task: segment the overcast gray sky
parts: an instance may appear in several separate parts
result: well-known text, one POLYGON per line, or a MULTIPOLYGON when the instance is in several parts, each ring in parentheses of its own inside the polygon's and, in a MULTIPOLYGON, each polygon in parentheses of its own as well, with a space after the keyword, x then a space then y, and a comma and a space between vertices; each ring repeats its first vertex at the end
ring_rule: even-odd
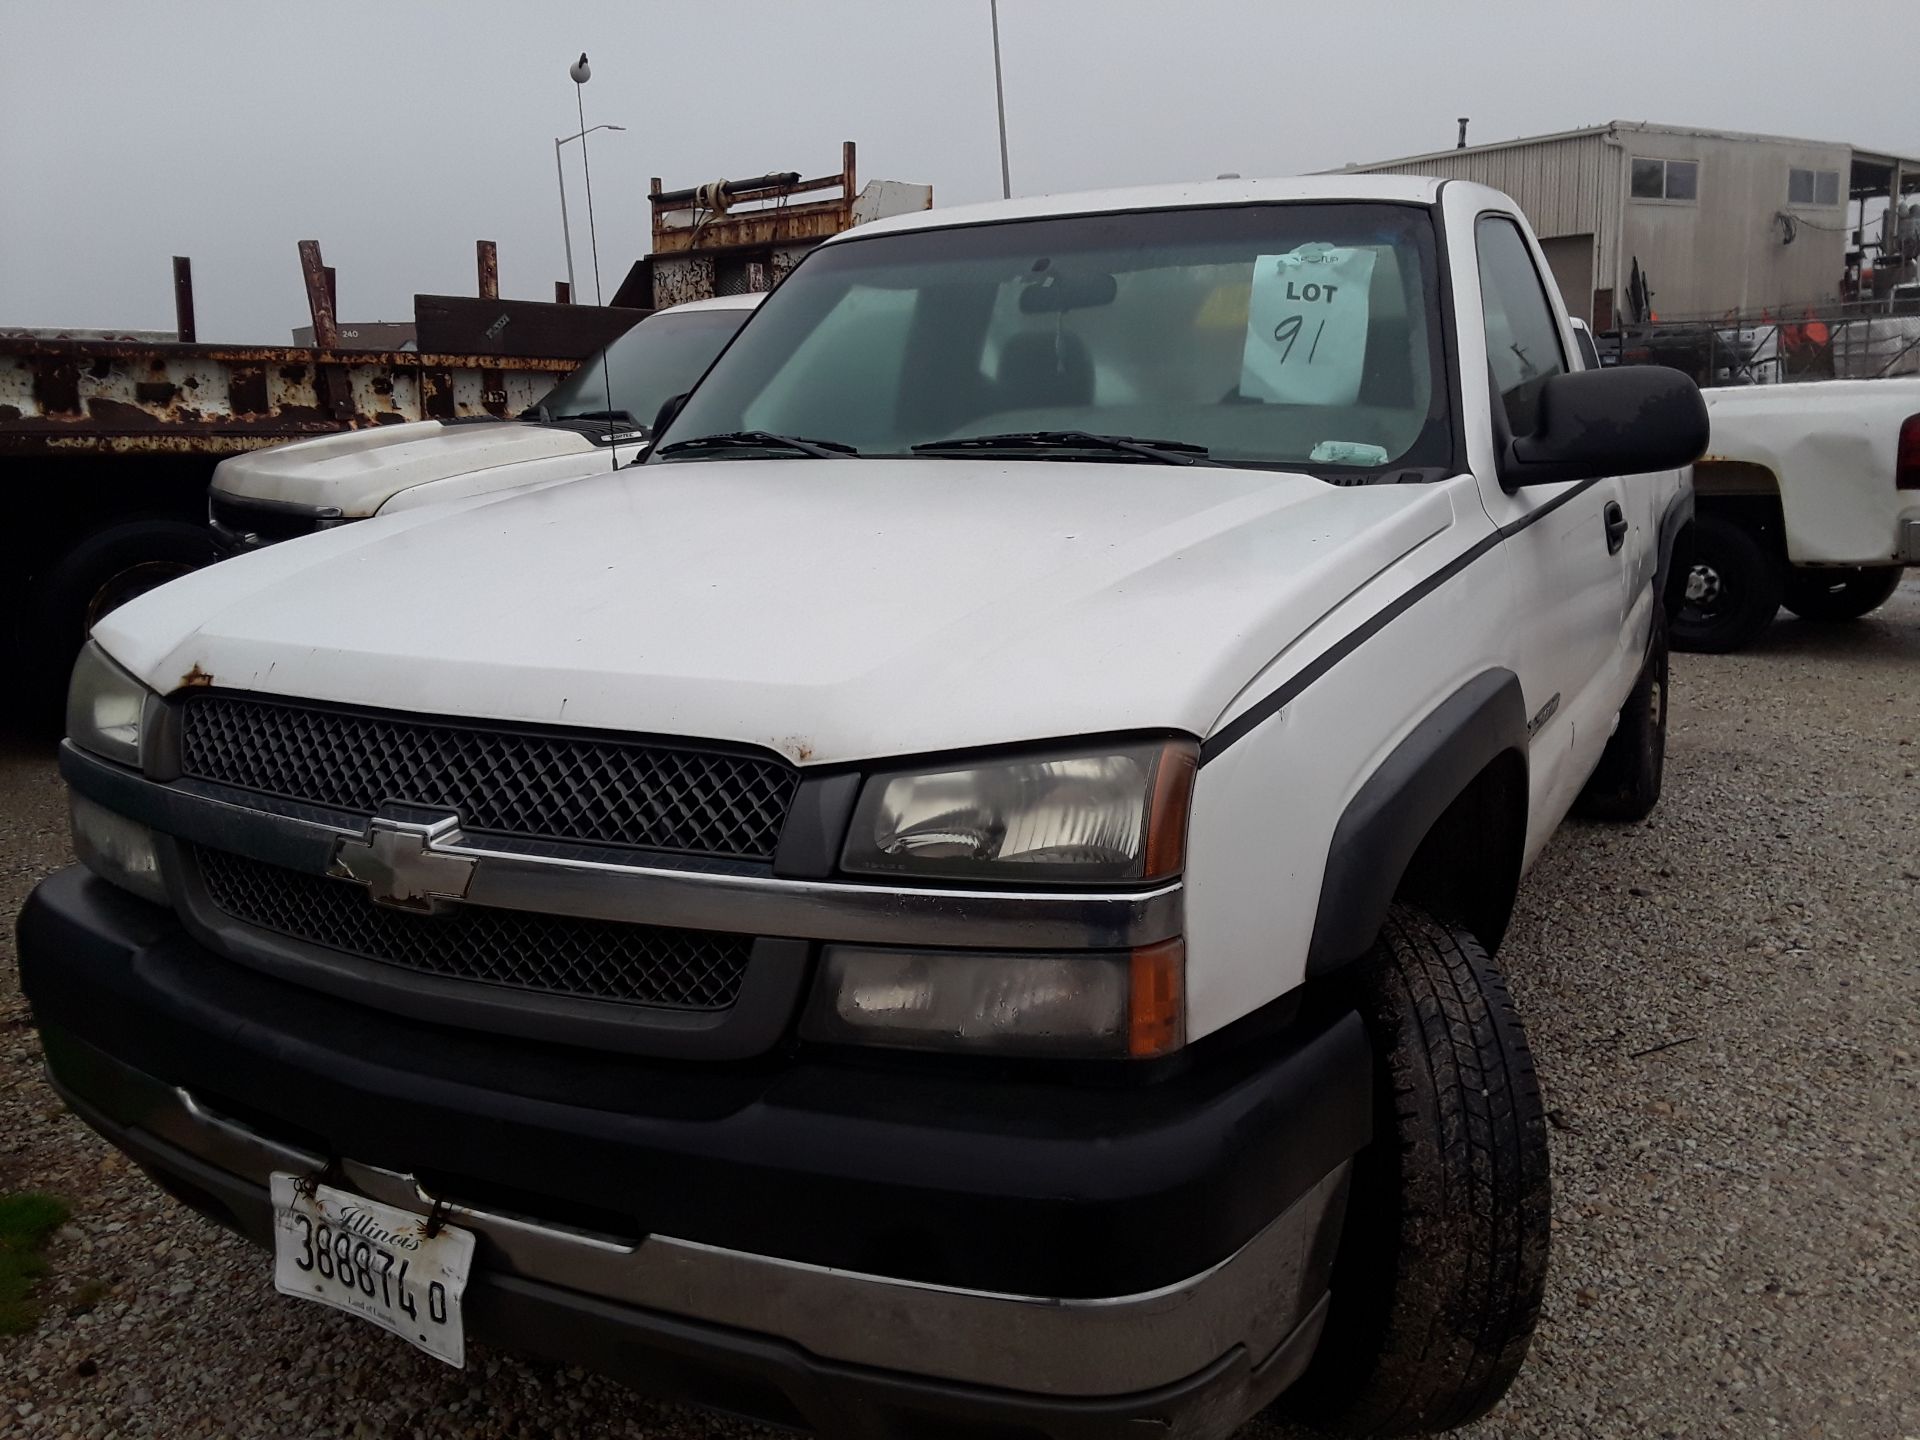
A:
MULTIPOLYGON (((993 198, 999 190, 987 0, 672 0, 550 3, 222 0, 19 0, 6 6, 0 88, 0 324, 172 328, 170 255, 193 256, 201 339, 282 342, 306 317, 295 242, 314 237, 338 272, 341 312, 347 320, 410 319, 413 292, 474 293, 474 239, 499 241, 504 294, 545 300, 564 273, 552 139, 577 129, 567 65, 584 48, 593 58, 586 119, 629 127, 591 137, 602 271, 608 292, 648 244, 646 180, 659 173, 671 187, 777 169, 834 172, 842 138, 859 142, 862 175, 933 183, 938 204, 993 198)), ((1909 77, 1872 69, 1879 50, 1845 38, 1845 9, 1793 0, 1555 0, 1416 3, 1412 0, 1001 0, 1013 184, 1016 194, 1212 176, 1292 174, 1449 146, 1460 114, 1480 142, 1625 118, 1846 141, 1920 156, 1920 112, 1909 77)), ((590 288, 576 145, 570 146, 578 269, 590 288)))

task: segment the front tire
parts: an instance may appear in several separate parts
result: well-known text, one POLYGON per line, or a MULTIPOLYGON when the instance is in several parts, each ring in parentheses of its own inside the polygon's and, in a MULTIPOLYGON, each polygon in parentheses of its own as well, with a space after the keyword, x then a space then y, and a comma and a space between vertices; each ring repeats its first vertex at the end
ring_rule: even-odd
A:
POLYGON ((1794 568, 1785 581, 1783 606, 1804 620, 1820 622, 1843 622, 1860 618, 1883 606, 1893 595, 1903 579, 1904 567, 1896 566, 1852 568, 1794 568))
POLYGON ((1645 819, 1656 806, 1661 795, 1666 744, 1670 667, 1670 655, 1664 608, 1656 603, 1653 608, 1653 632, 1647 658, 1597 765, 1575 803, 1574 812, 1584 818, 1612 822, 1630 822, 1645 819))
POLYGON ((1550 1245, 1549 1157, 1542 1101, 1528 1044, 1502 975, 1475 938, 1408 906, 1394 907, 1360 979, 1360 1001, 1376 1056, 1374 1141, 1356 1158, 1341 1249, 1335 1263, 1328 1323, 1311 1366, 1286 1404, 1317 1424, 1355 1435, 1396 1435, 1445 1430, 1491 1410, 1510 1385, 1525 1358, 1542 1303, 1550 1245))
POLYGON ((1751 529, 1719 515, 1703 515, 1696 521, 1692 563, 1681 608, 1672 621, 1671 636, 1675 649, 1722 654, 1744 648, 1770 623, 1781 604, 1784 565, 1751 529))

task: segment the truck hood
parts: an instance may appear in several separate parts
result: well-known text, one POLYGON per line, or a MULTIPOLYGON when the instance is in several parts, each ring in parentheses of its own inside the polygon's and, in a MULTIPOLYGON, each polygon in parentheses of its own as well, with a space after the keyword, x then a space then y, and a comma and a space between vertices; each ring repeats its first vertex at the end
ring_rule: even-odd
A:
POLYGON ((348 519, 370 516, 397 493, 429 482, 557 457, 593 453, 596 447, 580 432, 563 426, 499 421, 458 422, 422 421, 332 434, 255 451, 223 460, 215 469, 211 488, 226 496, 337 510, 348 519))
POLYGON ((1342 489, 1301 474, 1114 463, 786 459, 663 464, 374 519, 237 557, 148 593, 103 619, 94 636, 118 662, 164 693, 188 683, 420 712, 724 739, 773 747, 804 764, 1141 728, 1207 734, 1240 690, 1307 628, 1381 571, 1452 523, 1451 487, 1400 485, 1342 489))

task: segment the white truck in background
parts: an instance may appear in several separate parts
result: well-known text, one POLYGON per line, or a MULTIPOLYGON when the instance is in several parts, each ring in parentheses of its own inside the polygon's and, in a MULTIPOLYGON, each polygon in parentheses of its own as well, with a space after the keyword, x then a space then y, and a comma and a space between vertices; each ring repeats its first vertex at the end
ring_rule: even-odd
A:
POLYGON ((757 292, 687 302, 648 316, 566 377, 540 403, 513 420, 482 417, 425 421, 344 431, 234 456, 216 466, 208 495, 208 514, 216 548, 227 555, 380 514, 537 483, 576 479, 633 462, 647 453, 656 414, 665 400, 690 388, 763 297, 757 292))
POLYGON ((815 245, 852 227, 931 208, 932 187, 882 179, 858 185, 855 145, 843 143, 840 171, 810 178, 791 170, 667 191, 655 178, 648 197, 652 215, 650 254, 636 264, 610 302, 652 308, 656 311, 586 362, 516 419, 463 420, 364 429, 241 455, 219 465, 208 494, 208 513, 218 551, 231 554, 364 518, 616 469, 644 457, 663 402, 690 389, 768 291, 815 245))
POLYGON ((1782 605, 1805 620, 1846 621, 1871 613, 1894 595, 1907 565, 1920 565, 1920 377, 1712 388, 1703 392, 1713 427, 1708 452, 1694 466, 1697 520, 1685 598, 1673 622, 1674 647, 1715 653, 1741 649, 1762 633, 1782 605))

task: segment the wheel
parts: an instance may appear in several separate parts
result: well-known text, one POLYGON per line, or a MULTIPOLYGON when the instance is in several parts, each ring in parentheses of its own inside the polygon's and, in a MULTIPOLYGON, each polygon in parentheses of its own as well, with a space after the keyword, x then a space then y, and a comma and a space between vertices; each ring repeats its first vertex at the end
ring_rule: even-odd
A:
POLYGON ((1672 645, 1682 650, 1721 653, 1742 649, 1766 627, 1780 606, 1784 568, 1753 531, 1721 516, 1705 515, 1696 521, 1692 564, 1681 609, 1671 624, 1672 645))
POLYGON ((207 527, 175 519, 153 517, 124 521, 89 535, 71 548, 36 586, 30 610, 31 624, 27 632, 31 680, 46 702, 57 707, 78 650, 95 624, 110 612, 148 590, 202 566, 216 558, 207 527))
POLYGON ((1665 611, 1657 602, 1653 607, 1653 631, 1648 656, 1632 691, 1620 711, 1618 724, 1604 749, 1599 762, 1576 801, 1574 811, 1586 819, 1621 822, 1645 819, 1660 799, 1666 746, 1670 659, 1665 611))
POLYGON ((1809 621, 1834 622, 1858 619, 1886 604, 1900 585, 1905 569, 1899 566, 1855 568, 1794 568, 1786 578, 1782 604, 1796 615, 1809 621))
POLYGON ((1549 1157, 1542 1101, 1528 1044, 1501 974, 1473 936, 1409 907, 1395 906, 1359 979, 1360 1003, 1376 1055, 1374 1141, 1356 1159, 1326 1328, 1307 1374, 1280 1403, 1313 1423, 1353 1435, 1394 1435, 1446 1430, 1483 1414, 1501 1398, 1522 1365, 1539 1314, 1550 1250, 1549 1157))

